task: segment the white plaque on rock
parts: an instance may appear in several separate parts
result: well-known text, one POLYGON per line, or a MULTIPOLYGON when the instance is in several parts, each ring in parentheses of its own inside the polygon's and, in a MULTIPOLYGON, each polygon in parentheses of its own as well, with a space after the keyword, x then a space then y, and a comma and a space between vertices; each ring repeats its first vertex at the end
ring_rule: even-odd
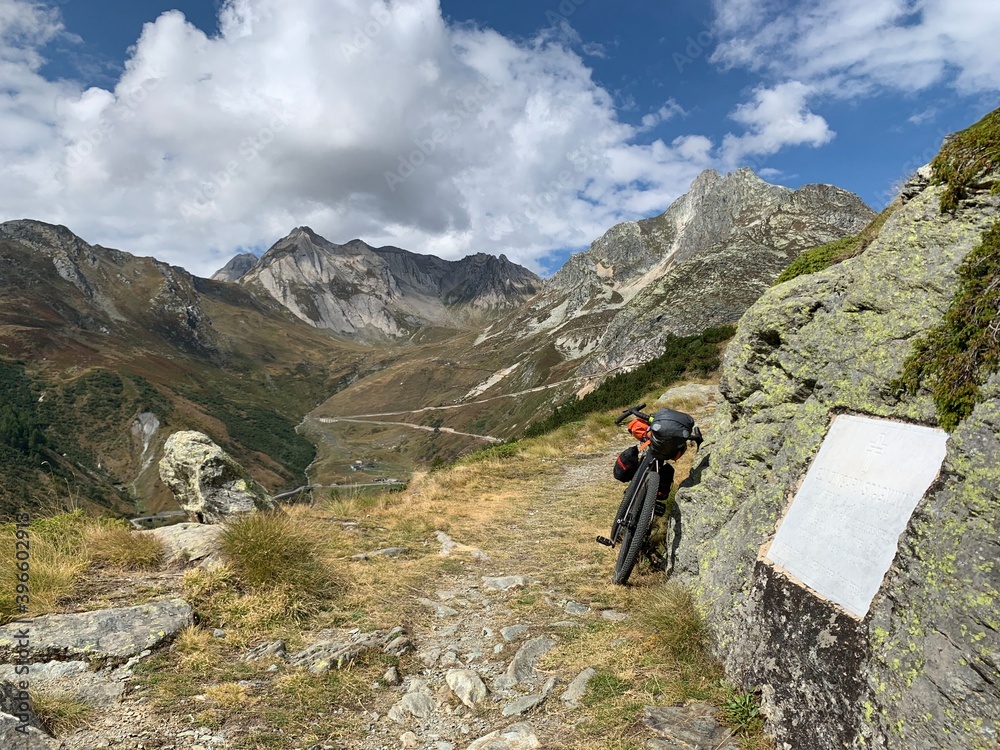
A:
POLYGON ((851 415, 836 416, 764 559, 825 598, 835 602, 857 618, 864 618, 897 552, 898 541, 915 508, 939 472, 945 456, 948 435, 940 429, 851 415))

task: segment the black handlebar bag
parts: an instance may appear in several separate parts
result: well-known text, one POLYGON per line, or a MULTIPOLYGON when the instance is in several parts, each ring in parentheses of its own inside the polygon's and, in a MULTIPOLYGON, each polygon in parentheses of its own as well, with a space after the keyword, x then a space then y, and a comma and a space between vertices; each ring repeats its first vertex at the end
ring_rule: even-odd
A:
POLYGON ((656 413, 651 424, 649 433, 650 449, 654 457, 660 460, 670 460, 681 450, 685 448, 688 440, 694 440, 698 445, 702 442, 700 430, 696 427, 693 417, 685 413, 666 408, 661 408, 656 413))

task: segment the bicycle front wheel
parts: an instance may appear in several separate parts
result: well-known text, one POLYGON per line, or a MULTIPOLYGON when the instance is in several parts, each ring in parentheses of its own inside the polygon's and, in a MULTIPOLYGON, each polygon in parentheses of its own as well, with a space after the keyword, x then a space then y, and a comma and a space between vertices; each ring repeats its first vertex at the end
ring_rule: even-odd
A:
POLYGON ((638 502, 642 502, 642 495, 637 493, 637 489, 646 473, 646 470, 640 470, 633 476, 628 485, 618 508, 611 530, 610 539, 617 544, 619 534, 622 524, 633 498, 638 497, 638 502))
POLYGON ((642 476, 634 496, 633 508, 628 513, 628 518, 624 519, 618 529, 620 547, 614 571, 614 584, 624 585, 629 578, 644 544, 652 522, 659 483, 659 476, 655 471, 647 470, 642 476))

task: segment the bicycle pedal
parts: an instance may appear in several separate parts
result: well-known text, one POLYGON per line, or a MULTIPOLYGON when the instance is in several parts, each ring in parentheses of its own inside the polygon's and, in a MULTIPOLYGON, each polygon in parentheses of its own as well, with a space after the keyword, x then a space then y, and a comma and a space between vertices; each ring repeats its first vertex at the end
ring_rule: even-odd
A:
POLYGON ((600 544, 610 547, 613 546, 613 542, 605 537, 601 536, 597 536, 596 541, 600 544))

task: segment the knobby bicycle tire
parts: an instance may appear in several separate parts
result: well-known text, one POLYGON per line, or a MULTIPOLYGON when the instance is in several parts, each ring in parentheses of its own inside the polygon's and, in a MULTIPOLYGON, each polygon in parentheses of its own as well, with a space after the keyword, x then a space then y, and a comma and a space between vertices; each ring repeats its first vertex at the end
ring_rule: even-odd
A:
POLYGON ((614 584, 623 585, 627 582, 645 542, 654 514, 659 475, 649 468, 644 474, 636 491, 636 502, 640 503, 634 529, 623 523, 619 532, 621 544, 614 571, 614 584))
POLYGON ((616 543, 620 527, 620 522, 627 510, 634 494, 638 486, 645 474, 645 470, 639 470, 632 478, 623 495, 623 498, 616 513, 609 538, 616 543))

